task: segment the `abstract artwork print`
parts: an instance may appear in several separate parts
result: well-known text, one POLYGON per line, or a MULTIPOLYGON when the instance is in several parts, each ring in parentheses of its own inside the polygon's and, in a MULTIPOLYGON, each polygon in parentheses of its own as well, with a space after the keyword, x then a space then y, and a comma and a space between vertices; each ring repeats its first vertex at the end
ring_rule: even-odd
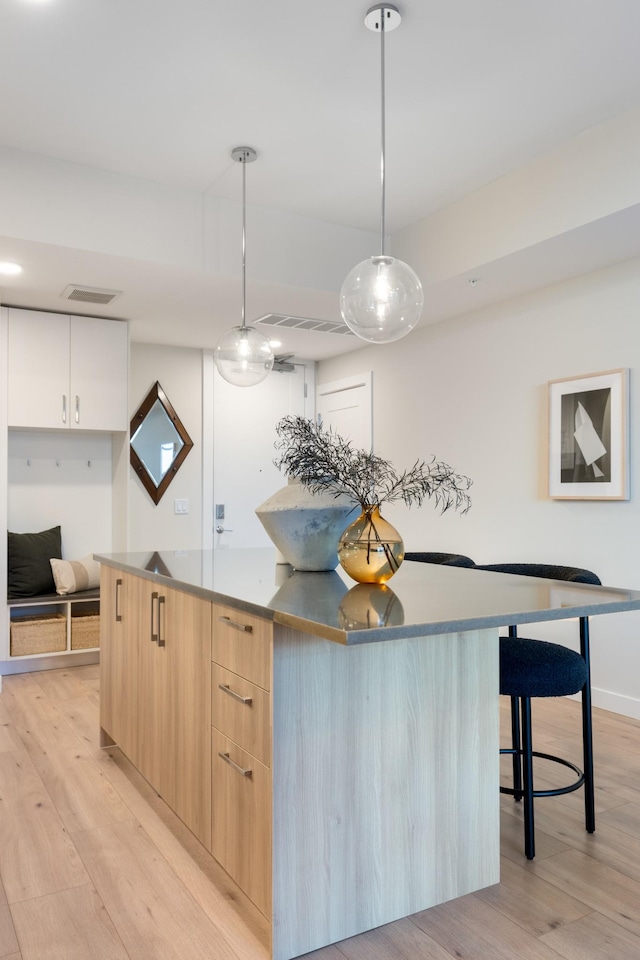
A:
POLYGON ((549 460, 548 481, 549 497, 556 499, 628 499, 628 368, 549 382, 549 460))

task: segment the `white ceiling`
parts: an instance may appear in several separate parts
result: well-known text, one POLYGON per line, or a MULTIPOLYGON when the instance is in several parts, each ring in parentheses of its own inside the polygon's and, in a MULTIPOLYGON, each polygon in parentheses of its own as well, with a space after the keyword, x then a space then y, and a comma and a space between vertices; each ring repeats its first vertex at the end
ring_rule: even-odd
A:
MULTIPOLYGON (((244 142, 258 149, 259 161, 248 169, 249 202, 373 232, 379 229, 380 40, 363 26, 367 0, 226 0, 4 0, 0 6, 0 145, 100 168, 206 194, 238 199, 240 182, 229 151, 244 142)), ((395 232, 558 146, 561 142, 640 104, 639 0, 452 0, 401 0, 401 28, 387 35, 387 229, 395 232)), ((202 346, 210 310, 211 285, 196 277, 185 294, 184 277, 147 266, 146 271, 112 258, 10 239, 0 242, 0 257, 32 255, 37 266, 30 280, 3 284, 5 297, 33 307, 60 309, 59 293, 68 282, 126 290, 118 312, 133 321, 133 339, 164 341, 161 302, 179 303, 192 334, 180 341, 202 346)), ((291 304, 291 312, 324 317, 331 312, 323 294, 309 294, 308 302, 291 304)), ((238 314, 238 288, 220 280, 215 292, 235 320, 238 314)), ((269 311, 269 290, 256 290, 255 315, 269 311)), ((328 335, 316 349, 294 348, 309 356, 337 349, 328 335)))

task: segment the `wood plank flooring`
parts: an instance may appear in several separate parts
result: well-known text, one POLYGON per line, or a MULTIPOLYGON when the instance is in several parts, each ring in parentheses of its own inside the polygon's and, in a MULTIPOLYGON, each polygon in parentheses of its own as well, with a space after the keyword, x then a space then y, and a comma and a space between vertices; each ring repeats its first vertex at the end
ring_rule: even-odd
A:
MULTIPOLYGON (((267 960, 268 929, 265 920, 115 747, 101 751, 98 744, 98 665, 4 677, 0 706, 0 960, 267 960)), ((526 960, 636 960, 640 955, 640 722, 594 710, 597 798, 597 831, 591 837, 584 832, 582 792, 536 802, 536 861, 524 860, 520 806, 502 796, 501 884, 307 955, 310 960, 526 960)), ((534 703, 535 748, 560 753, 580 763, 581 740, 578 703, 562 699, 534 703)), ((555 774, 541 764, 537 772, 541 783, 555 774)))

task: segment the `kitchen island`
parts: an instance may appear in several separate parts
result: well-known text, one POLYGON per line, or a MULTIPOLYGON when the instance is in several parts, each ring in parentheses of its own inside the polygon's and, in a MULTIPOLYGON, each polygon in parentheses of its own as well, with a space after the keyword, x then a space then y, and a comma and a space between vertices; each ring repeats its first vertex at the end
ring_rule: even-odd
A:
POLYGON ((101 742, 117 744, 270 921, 274 960, 286 960, 499 881, 498 722, 498 626, 640 609, 640 592, 503 575, 476 570, 406 562, 386 587, 357 586, 342 573, 299 573, 276 563, 273 549, 116 554, 101 557, 101 742))

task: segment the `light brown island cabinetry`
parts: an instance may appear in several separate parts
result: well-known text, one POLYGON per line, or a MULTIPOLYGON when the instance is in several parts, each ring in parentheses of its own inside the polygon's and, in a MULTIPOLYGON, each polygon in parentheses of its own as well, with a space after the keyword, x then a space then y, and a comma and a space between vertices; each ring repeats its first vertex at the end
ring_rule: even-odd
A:
POLYGON ((205 846, 210 849, 211 823, 210 670, 211 648, 211 603, 172 588, 158 586, 148 580, 102 566, 101 593, 102 598, 101 637, 106 645, 101 654, 101 729, 112 739, 205 846))
POLYGON ((164 586, 163 578, 139 576, 102 564, 102 740, 117 743, 271 923, 271 954, 274 960, 287 960, 498 881, 499 856, 497 784, 497 630, 401 638, 348 646, 226 604, 202 598, 207 591, 164 586))
POLYGON ((212 681, 212 854, 264 914, 271 919, 271 676, 272 624, 264 619, 214 603, 213 608, 212 681))

